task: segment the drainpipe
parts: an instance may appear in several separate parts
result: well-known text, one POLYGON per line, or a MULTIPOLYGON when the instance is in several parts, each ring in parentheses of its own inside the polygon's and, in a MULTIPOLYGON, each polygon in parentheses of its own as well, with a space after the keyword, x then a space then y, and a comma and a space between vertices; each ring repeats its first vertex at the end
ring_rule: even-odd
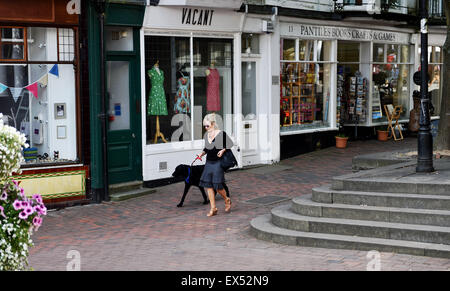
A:
POLYGON ((98 15, 99 19, 100 33, 100 76, 101 96, 100 94, 101 102, 101 111, 98 116, 101 121, 102 133, 102 151, 103 185, 103 197, 100 198, 98 202, 105 201, 110 201, 109 192, 108 160, 107 151, 108 150, 107 143, 107 136, 108 116, 106 111, 106 107, 105 80, 105 65, 104 42, 104 29, 105 7, 105 1, 100 0, 96 0, 96 8, 98 15))

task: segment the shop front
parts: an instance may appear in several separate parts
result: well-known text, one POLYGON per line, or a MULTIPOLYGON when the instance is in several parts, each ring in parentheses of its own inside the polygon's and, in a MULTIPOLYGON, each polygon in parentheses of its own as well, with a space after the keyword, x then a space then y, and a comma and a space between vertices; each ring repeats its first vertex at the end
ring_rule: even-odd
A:
POLYGON ((344 126, 360 126, 371 127, 387 123, 385 109, 401 105, 402 111, 400 121, 408 123, 411 95, 414 88, 411 81, 415 57, 415 42, 411 43, 412 30, 403 29, 395 31, 390 28, 380 26, 372 28, 355 27, 350 24, 340 22, 338 27, 335 23, 306 21, 302 23, 280 22, 281 53, 280 58, 280 135, 287 135, 336 130, 344 126))
MULTIPOLYGON (((207 113, 215 113, 220 120, 219 125, 234 141, 233 151, 239 162, 239 166, 264 162, 257 145, 260 131, 267 131, 267 127, 258 126, 269 119, 268 110, 264 109, 266 114, 261 118, 263 97, 268 95, 262 80, 263 54, 268 53, 265 49, 260 53, 260 47, 268 44, 268 38, 260 40, 261 27, 257 24, 244 35, 246 15, 233 10, 216 7, 182 6, 148 6, 141 35, 141 51, 142 123, 143 173, 144 181, 150 181, 169 178, 178 164, 191 164, 204 147, 203 140, 204 135, 203 118, 207 113)), ((268 108, 270 103, 264 105, 268 108)), ((196 164, 205 163, 197 161, 196 164)))
POLYGON ((83 140, 80 87, 80 56, 78 43, 80 36, 79 13, 66 0, 40 1, 19 0, 2 3, 0 10, 0 111, 3 115, 4 123, 14 127, 26 136, 29 147, 23 153, 25 160, 21 167, 23 172, 15 177, 29 195, 39 192, 47 202, 57 202, 61 200, 85 199, 89 167, 84 163, 83 140))

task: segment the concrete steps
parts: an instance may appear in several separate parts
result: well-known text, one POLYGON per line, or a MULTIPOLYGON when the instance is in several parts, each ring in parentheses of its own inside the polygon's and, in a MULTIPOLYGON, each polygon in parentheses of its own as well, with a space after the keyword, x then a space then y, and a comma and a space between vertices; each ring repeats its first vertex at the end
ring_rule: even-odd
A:
POLYGON ((432 257, 450 258, 450 246, 444 245, 387 239, 360 237, 352 236, 295 231, 275 226, 271 221, 272 217, 268 214, 256 218, 251 221, 250 231, 252 235, 259 239, 276 243, 309 247, 358 250, 365 251, 376 250, 382 252, 389 252, 432 257))
POLYGON ((312 201, 323 203, 331 203, 357 205, 364 205, 386 207, 408 208, 421 209, 450 210, 450 196, 444 195, 430 195, 401 193, 390 193, 355 191, 334 190, 328 186, 321 187, 315 188, 312 191, 312 201))
POLYGON ((331 185, 314 188, 311 195, 294 198, 289 205, 284 205, 273 208, 270 214, 257 217, 251 221, 251 233, 257 238, 278 243, 314 247, 372 250, 438 257, 450 258, 450 185, 445 177, 438 177, 439 173, 415 177, 410 173, 412 164, 408 163, 342 176, 334 178, 331 185))
POLYGON ((450 244, 450 227, 446 227, 423 225, 404 224, 385 222, 362 220, 335 218, 305 216, 299 215, 291 211, 291 205, 277 207, 272 210, 272 223, 279 227, 297 231, 332 234, 338 234, 352 236, 368 237, 399 240, 403 240, 429 243, 440 244, 450 244))
POLYGON ((311 200, 311 194, 293 199, 291 209, 294 213, 305 216, 317 217, 336 218, 376 221, 407 224, 428 225, 450 227, 450 211, 446 210, 414 209, 410 208, 382 207, 376 206, 369 206, 365 204, 356 205, 335 203, 331 204, 318 203, 311 200))

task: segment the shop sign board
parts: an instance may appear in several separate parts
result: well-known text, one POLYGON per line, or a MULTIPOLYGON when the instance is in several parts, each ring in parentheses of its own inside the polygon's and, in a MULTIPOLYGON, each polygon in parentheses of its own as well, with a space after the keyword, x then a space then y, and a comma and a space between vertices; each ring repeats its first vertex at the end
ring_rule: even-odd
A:
POLYGON ((234 32, 240 31, 243 14, 237 12, 224 9, 220 9, 193 7, 163 7, 147 6, 144 22, 144 28, 157 29, 190 30, 188 31, 211 31, 234 32))
POLYGON ((309 38, 332 39, 359 41, 369 41, 395 43, 409 43, 409 34, 389 31, 383 31, 343 27, 321 26, 305 24, 281 23, 281 36, 291 36, 309 38))

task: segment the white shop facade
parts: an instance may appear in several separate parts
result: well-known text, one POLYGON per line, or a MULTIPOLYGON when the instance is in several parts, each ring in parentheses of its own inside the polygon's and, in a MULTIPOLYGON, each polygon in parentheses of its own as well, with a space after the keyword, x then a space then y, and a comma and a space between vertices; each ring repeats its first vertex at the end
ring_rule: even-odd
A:
MULTIPOLYGON (((261 19, 249 17, 246 13, 239 13, 235 11, 239 6, 232 8, 189 6, 163 6, 147 6, 141 36, 141 91, 143 174, 144 181, 151 181, 169 178, 178 164, 191 164, 204 147, 203 139, 205 132, 202 121, 206 114, 214 112, 221 119, 220 126, 234 141, 233 151, 241 168, 247 165, 271 163, 278 159, 279 151, 271 145, 279 143, 279 134, 273 135, 273 129, 279 129, 278 119, 271 116, 273 102, 269 101, 271 97, 270 60, 271 36, 262 33, 261 19), (163 86, 163 98, 158 98, 153 86, 163 86), (219 83, 219 97, 207 87, 219 83)), ((194 164, 201 165, 204 160, 194 164)))
POLYGON ((417 67, 417 46, 413 30, 381 26, 358 24, 343 21, 337 22, 286 18, 280 17, 277 27, 280 39, 279 72, 273 71, 273 75, 280 74, 280 136, 338 130, 340 126, 360 126, 371 127, 387 123, 384 105, 402 106, 403 112, 400 118, 400 122, 408 122, 412 102, 410 102, 412 93, 416 87, 412 81, 412 75, 417 67))

